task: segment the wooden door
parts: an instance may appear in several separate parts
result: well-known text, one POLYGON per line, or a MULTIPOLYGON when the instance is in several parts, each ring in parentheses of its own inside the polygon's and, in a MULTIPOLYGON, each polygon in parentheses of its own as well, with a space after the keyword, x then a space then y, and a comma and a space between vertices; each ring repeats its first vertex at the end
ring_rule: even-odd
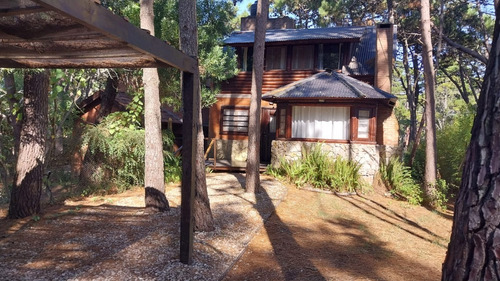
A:
POLYGON ((261 131, 260 154, 260 162, 264 164, 269 164, 271 161, 271 145, 272 141, 276 138, 276 118, 275 114, 277 109, 271 108, 262 108, 261 125, 261 131))

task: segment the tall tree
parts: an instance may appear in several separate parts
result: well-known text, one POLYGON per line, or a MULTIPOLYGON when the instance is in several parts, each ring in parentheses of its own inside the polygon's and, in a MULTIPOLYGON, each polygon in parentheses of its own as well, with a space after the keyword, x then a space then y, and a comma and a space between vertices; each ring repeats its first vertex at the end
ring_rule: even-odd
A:
POLYGON ((496 20, 491 49, 477 108, 477 113, 472 130, 471 140, 467 152, 460 190, 456 202, 451 238, 443 268, 442 280, 500 280, 500 274, 498 269, 500 246, 500 210, 498 206, 500 198, 500 120, 497 115, 500 110, 500 51, 500 6, 498 1, 495 1, 496 20))
POLYGON ((268 16, 269 4, 269 0, 259 0, 257 7, 254 46, 254 51, 251 93, 251 100, 249 112, 248 144, 246 174, 246 192, 253 193, 259 192, 260 186, 260 132, 261 110, 262 85, 263 81, 264 63, 265 41, 266 27, 268 16))
POLYGON ((422 58, 424 67, 425 93, 426 93, 425 106, 426 132, 426 150, 425 173, 425 191, 427 199, 431 205, 435 203, 436 197, 436 180, 437 176, 436 151, 436 136, 435 113, 435 75, 433 63, 431 32, 431 28, 430 5, 429 0, 421 0, 421 26, 423 46, 422 58))
MULTIPOLYGON (((214 229, 213 217, 211 212, 207 189, 205 170, 204 151, 204 140, 201 110, 201 94, 199 69, 194 74, 195 87, 196 97, 193 97, 195 101, 193 111, 197 111, 193 118, 196 117, 195 122, 197 128, 195 162, 195 194, 193 211, 195 230, 200 231, 210 231, 214 229)), ((198 58, 198 37, 196 11, 196 0, 185 0, 179 2, 179 14, 180 50, 191 57, 198 58)), ((184 99, 183 103, 191 102, 184 99)))
MULTIPOLYGON (((145 68, 143 71, 144 94, 145 144, 145 200, 146 208, 161 212, 169 210, 169 204, 164 192, 164 176, 163 153, 161 127, 161 117, 159 91, 159 79, 157 70, 153 68, 145 68)), ((140 16, 141 28, 148 30, 154 37, 154 19, 153 0, 140 0, 140 16)))
POLYGON ((26 71, 24 79, 24 93, 23 116, 21 128, 19 149, 14 182, 11 192, 11 198, 9 208, 8 217, 13 219, 26 217, 40 212, 40 201, 42 190, 46 149, 46 140, 48 121, 48 100, 49 72, 45 70, 43 71, 26 71))

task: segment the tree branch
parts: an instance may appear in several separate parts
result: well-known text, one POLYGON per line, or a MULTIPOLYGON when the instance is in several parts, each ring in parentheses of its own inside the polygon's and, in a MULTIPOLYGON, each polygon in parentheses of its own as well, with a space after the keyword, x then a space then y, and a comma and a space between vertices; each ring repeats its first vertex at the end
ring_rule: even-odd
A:
MULTIPOLYGON (((446 36, 447 35, 442 34, 442 38, 447 44, 456 49, 464 53, 469 55, 478 60, 484 64, 486 64, 488 59, 484 56, 473 50, 455 42, 451 39, 446 36)), ((436 27, 433 27, 434 31, 439 32, 436 27)))

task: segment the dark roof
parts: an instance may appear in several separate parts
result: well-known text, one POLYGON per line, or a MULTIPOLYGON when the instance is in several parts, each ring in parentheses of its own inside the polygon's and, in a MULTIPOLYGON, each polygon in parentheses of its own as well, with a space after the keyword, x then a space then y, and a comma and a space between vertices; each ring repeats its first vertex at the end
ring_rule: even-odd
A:
POLYGON ((292 99, 387 99, 396 99, 396 96, 381 90, 361 81, 341 73, 331 72, 321 72, 310 77, 290 84, 267 93, 263 97, 264 100, 273 101, 292 99))
MULTIPOLYGON (((360 39, 367 29, 374 29, 374 27, 358 26, 354 27, 335 27, 311 29, 284 29, 266 30, 266 42, 280 42, 304 40, 327 39, 360 39)), ((230 45, 235 44, 253 43, 254 39, 254 31, 245 31, 243 32, 239 31, 237 32, 233 32, 230 37, 224 40, 224 44, 230 45)))
POLYGON ((165 42, 153 36, 128 22, 123 18, 114 14, 95 0, 70 1, 66 0, 0 0, 0 66, 14 68, 112 68, 167 67, 172 66, 188 72, 194 72, 196 65, 194 59, 177 50, 165 42))
POLYGON ((375 72, 376 43, 376 28, 366 28, 365 32, 360 40, 360 42, 355 45, 355 49, 354 54, 351 59, 348 65, 343 66, 342 72, 352 75, 369 75, 375 72))

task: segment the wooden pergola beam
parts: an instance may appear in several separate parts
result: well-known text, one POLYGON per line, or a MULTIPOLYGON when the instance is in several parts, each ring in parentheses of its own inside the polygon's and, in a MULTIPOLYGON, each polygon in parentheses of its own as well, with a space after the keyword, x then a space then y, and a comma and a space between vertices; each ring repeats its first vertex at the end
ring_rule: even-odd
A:
POLYGON ((24 15, 34 13, 44 12, 48 11, 48 9, 44 7, 26 7, 28 8, 10 9, 0 9, 0 16, 11 16, 24 15))
MULTIPOLYGON (((198 115, 193 110, 194 97, 198 86, 193 79, 193 74, 198 66, 196 60, 190 57, 159 39, 138 28, 100 5, 96 1, 82 0, 30 0, 39 5, 26 9, 14 6, 17 1, 7 0, 0 0, 0 15, 4 17, 49 12, 54 12, 70 19, 108 38, 112 41, 116 41, 117 45, 131 48, 125 52, 121 51, 125 56, 116 56, 111 60, 102 60, 100 56, 110 55, 110 51, 99 50, 100 54, 96 51, 94 56, 82 50, 78 55, 77 51, 67 47, 66 55, 62 53, 58 55, 52 50, 33 56, 31 48, 10 49, 10 53, 0 54, 0 66, 12 68, 99 68, 103 67, 108 68, 128 67, 132 68, 153 67, 173 67, 182 71, 183 82, 182 95, 185 103, 190 109, 184 112, 186 117, 183 123, 183 166, 182 189, 181 218, 181 249, 180 258, 182 262, 190 264, 193 251, 193 234, 194 222, 193 217, 194 187, 195 179, 194 158, 196 146, 197 128, 193 118, 198 115), (125 58, 135 50, 139 56, 136 60, 119 60, 125 58)), ((13 47, 8 44, 9 40, 23 40, 19 34, 8 34, 0 30, 0 48, 13 47)), ((57 41, 57 31, 54 33, 42 34, 42 37, 50 37, 57 41)), ((35 42, 48 41, 34 38, 24 38, 25 42, 35 42)), ((75 34, 75 42, 81 42, 81 36, 75 34)), ((66 33, 62 38, 71 42, 66 33)), ((88 38, 89 43, 94 39, 88 38)), ((90 37, 95 35, 91 31, 90 37)))
POLYGON ((136 27, 121 17, 114 14, 100 5, 90 1, 72 1, 50 0, 32 0, 38 4, 49 9, 54 10, 75 20, 92 30, 96 30, 110 37, 123 42, 135 50, 151 55, 163 63, 187 72, 193 73, 195 69, 196 64, 194 59, 188 56, 161 40, 136 27))

